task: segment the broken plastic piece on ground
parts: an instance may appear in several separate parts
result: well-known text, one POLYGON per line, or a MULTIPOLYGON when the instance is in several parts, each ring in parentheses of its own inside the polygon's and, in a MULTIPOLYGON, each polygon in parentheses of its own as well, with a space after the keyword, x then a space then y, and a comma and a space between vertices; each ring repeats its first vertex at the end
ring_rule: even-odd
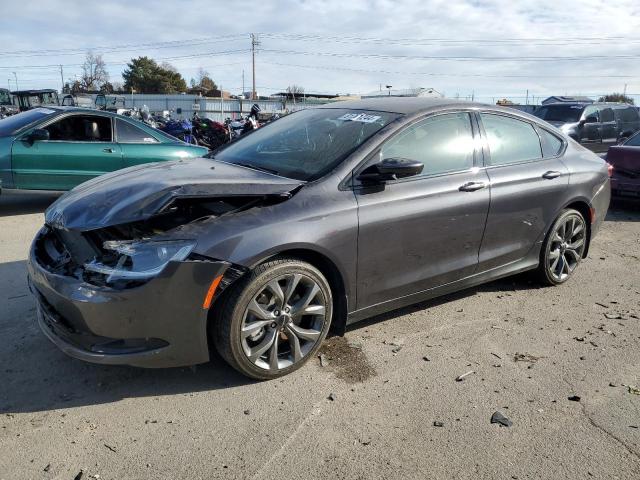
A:
POLYGON ((629 393, 637 395, 640 395, 640 388, 637 388, 639 387, 629 385, 628 388, 629 393))
POLYGON ((465 377, 474 373, 476 372, 472 370, 458 376, 455 380, 458 382, 463 381, 465 377))
POLYGON ((500 413, 501 412, 495 411, 492 416, 490 423, 497 423, 501 426, 509 427, 512 426, 512 421, 500 413))
POLYGON ((582 397, 575 395, 568 397, 568 400, 578 402, 582 399, 580 398, 582 397))

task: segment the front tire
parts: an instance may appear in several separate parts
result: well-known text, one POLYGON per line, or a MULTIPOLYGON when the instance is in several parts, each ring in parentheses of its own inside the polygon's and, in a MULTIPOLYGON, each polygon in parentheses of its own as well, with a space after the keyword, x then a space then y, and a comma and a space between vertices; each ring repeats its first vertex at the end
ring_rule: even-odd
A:
POLYGON ((221 300, 221 305, 212 307, 219 313, 212 318, 213 324, 211 330, 215 346, 222 357, 234 368, 246 376, 261 380, 277 378, 295 371, 314 356, 327 334, 331 323, 333 299, 330 285, 320 271, 310 264, 294 258, 279 258, 259 265, 229 290, 221 300))
POLYGON ((573 273, 582 259, 587 243, 587 224, 581 213, 573 209, 564 209, 554 222, 545 239, 541 252, 540 263, 538 267, 538 277, 544 284, 552 286, 561 284, 567 281, 573 273))

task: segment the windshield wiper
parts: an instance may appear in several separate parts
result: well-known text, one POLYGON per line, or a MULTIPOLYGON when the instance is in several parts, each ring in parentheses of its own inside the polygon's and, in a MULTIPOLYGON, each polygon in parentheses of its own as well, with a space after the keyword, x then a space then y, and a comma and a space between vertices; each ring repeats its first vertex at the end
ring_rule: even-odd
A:
POLYGON ((279 175, 279 172, 277 170, 269 169, 267 168, 246 163, 235 163, 236 165, 264 172, 269 173, 276 175, 279 175))

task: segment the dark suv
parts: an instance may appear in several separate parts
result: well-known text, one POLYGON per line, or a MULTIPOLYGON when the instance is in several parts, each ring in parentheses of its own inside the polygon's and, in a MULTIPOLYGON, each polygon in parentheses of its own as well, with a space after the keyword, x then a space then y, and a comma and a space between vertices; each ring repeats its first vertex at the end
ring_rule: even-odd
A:
POLYGON ((557 127, 570 137, 580 142, 614 143, 629 137, 640 129, 640 116, 637 108, 631 105, 619 103, 556 103, 541 106, 535 111, 534 115, 557 127))

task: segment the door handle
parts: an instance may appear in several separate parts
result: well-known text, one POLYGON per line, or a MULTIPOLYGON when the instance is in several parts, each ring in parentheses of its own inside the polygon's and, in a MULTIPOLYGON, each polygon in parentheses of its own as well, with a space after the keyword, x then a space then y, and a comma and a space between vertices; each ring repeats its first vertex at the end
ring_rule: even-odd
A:
POLYGON ((563 174, 561 172, 557 171, 546 171, 542 176, 542 178, 547 179, 554 179, 559 177, 563 174))
POLYGON ((114 153, 114 149, 112 148, 104 148, 102 151, 105 153, 114 153))
POLYGON ((488 185, 484 182, 468 182, 459 187, 459 191, 473 192, 484 188, 488 185))

